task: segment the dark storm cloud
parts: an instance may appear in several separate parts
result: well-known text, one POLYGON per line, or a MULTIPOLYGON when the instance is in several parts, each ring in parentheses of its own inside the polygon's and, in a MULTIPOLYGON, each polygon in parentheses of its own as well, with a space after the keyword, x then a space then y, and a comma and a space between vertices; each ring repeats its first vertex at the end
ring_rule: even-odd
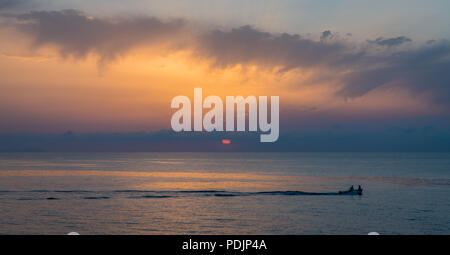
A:
POLYGON ((23 1, 19 0, 0 0, 0 10, 9 8, 22 4, 23 1))
POLYGON ((111 19, 102 19, 90 17, 76 10, 65 10, 61 11, 34 11, 17 16, 17 20, 22 21, 17 25, 20 30, 33 36, 33 44, 38 47, 49 44, 58 46, 62 55, 65 56, 70 55, 76 57, 84 57, 90 53, 95 53, 99 55, 101 62, 113 60, 119 55, 133 47, 141 44, 162 43, 179 32, 185 23, 180 20, 175 20, 164 22, 156 18, 148 17, 142 17, 111 19))
POLYGON ((346 51, 346 46, 337 42, 331 43, 323 43, 304 38, 296 34, 289 34, 285 33, 276 35, 271 33, 263 32, 249 26, 244 26, 227 32, 216 30, 206 33, 200 36, 198 41, 197 52, 198 55, 213 59, 216 65, 224 67, 240 64, 255 64, 272 67, 279 66, 285 71, 295 68, 302 67, 310 67, 330 62, 330 60, 341 58, 346 51))
POLYGON ((388 46, 388 47, 400 45, 407 42, 411 42, 412 40, 409 38, 404 36, 400 36, 398 37, 392 38, 388 38, 386 39, 382 37, 380 37, 375 40, 368 40, 369 43, 376 44, 382 46, 388 46))
POLYGON ((327 30, 323 32, 322 33, 322 34, 320 38, 321 41, 328 40, 326 39, 331 39, 333 37, 333 33, 332 35, 331 31, 327 30))
POLYGON ((25 9, 23 8, 26 7, 35 6, 36 4, 34 1, 30 0, 0 0, 0 11, 20 10, 21 10, 25 9))
POLYGON ((447 103, 450 98, 450 43, 447 39, 412 50, 402 51, 386 56, 375 56, 371 59, 372 64, 345 75, 342 79, 345 87, 338 93, 346 97, 356 97, 361 96, 374 89, 383 85, 402 86, 414 92, 430 92, 437 102, 442 103, 447 103))
POLYGON ((94 18, 74 10, 63 11, 35 11, 17 16, 17 28, 32 37, 35 46, 56 45, 63 56, 84 57, 91 53, 100 55, 100 63, 111 61, 135 46, 168 43, 177 45, 177 49, 181 48, 191 50, 195 57, 206 59, 212 62, 215 67, 223 68, 239 65, 255 65, 280 72, 298 69, 322 68, 334 72, 333 82, 339 86, 338 95, 347 98, 360 97, 377 88, 393 86, 400 86, 414 93, 423 93, 437 102, 448 104, 450 97, 450 42, 446 40, 436 41, 419 46, 405 48, 403 44, 412 40, 403 36, 391 38, 379 38, 359 46, 341 40, 330 31, 324 31, 321 36, 321 40, 315 40, 295 34, 281 33, 268 33, 249 26, 244 26, 229 30, 216 30, 199 32, 180 20, 165 21, 150 17, 135 17, 111 19, 94 18))
MULTIPOLYGON (((330 31, 323 32, 320 41, 303 38, 298 35, 285 34, 277 35, 260 31, 248 26, 225 32, 217 30, 201 36, 198 54, 213 59, 216 65, 225 67, 240 64, 257 64, 270 67, 281 66, 283 71, 298 68, 313 68, 318 66, 335 71, 335 78, 342 87, 338 93, 338 95, 348 98, 360 97, 377 88, 385 86, 401 86, 415 93, 426 93, 439 103, 447 103, 450 98, 450 41, 443 40, 412 49, 400 49, 393 51, 375 51, 371 50, 372 41, 367 47, 356 48, 334 39, 330 31)), ((412 40, 404 37, 376 40, 376 44, 391 46, 398 45, 412 40)))

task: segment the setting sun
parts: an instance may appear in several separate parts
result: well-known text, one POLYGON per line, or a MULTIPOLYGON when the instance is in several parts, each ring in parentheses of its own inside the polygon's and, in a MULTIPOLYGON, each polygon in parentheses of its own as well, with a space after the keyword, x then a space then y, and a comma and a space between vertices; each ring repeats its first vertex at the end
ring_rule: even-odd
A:
POLYGON ((231 140, 227 139, 222 139, 222 144, 231 144, 231 140))

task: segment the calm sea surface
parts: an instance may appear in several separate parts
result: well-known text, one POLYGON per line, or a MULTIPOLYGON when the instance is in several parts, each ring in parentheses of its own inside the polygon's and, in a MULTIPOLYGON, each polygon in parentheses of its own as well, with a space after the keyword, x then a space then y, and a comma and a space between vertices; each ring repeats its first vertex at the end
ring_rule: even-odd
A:
POLYGON ((374 231, 384 234, 450 234, 450 153, 102 153, 0 153, 0 234, 63 234, 74 231, 84 234, 365 234, 374 231), (337 195, 337 191, 347 189, 351 184, 363 186, 363 196, 337 195))

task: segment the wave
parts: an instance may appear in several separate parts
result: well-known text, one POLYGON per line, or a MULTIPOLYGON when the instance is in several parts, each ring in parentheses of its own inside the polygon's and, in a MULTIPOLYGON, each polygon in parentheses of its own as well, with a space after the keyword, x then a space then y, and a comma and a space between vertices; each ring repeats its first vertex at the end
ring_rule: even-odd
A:
POLYGON ((313 192, 295 191, 267 191, 265 192, 257 192, 254 194, 265 195, 283 195, 292 196, 311 195, 338 195, 338 192, 313 192))
POLYGON ((123 193, 150 193, 148 192, 155 193, 214 193, 225 192, 227 191, 221 190, 181 190, 167 191, 161 190, 157 191, 153 190, 115 190, 112 192, 123 193))
POLYGON ((146 198, 169 198, 173 196, 167 196, 163 195, 157 196, 159 195, 144 195, 142 196, 131 196, 127 198, 131 198, 133 199, 146 198))
POLYGON ((214 194, 214 196, 223 197, 245 196, 253 196, 264 195, 271 196, 269 195, 277 196, 275 195, 282 196, 317 196, 321 195, 325 196, 334 195, 339 195, 338 192, 315 192, 293 191, 263 191, 261 192, 225 192, 214 194))
POLYGON ((32 198, 26 197, 22 197, 20 198, 15 199, 18 200, 24 201, 31 200, 59 200, 60 198, 53 197, 39 198, 32 198))
MULTIPOLYGON (((172 190, 166 191, 158 190, 160 191, 148 190, 123 190, 101 191, 77 190, 32 190, 30 191, 0 191, 7 193, 12 192, 22 193, 20 198, 12 198, 19 200, 53 200, 68 199, 63 194, 79 194, 92 193, 95 195, 89 196, 82 196, 76 197, 70 196, 70 199, 78 199, 95 200, 117 198, 123 198, 123 197, 117 193, 124 193, 129 195, 125 198, 134 199, 143 199, 147 198, 152 199, 195 197, 231 197, 254 196, 324 196, 339 195, 338 192, 319 192, 293 191, 270 191, 248 192, 231 191, 221 190, 172 190), (38 197, 30 194, 26 195, 27 192, 36 193, 44 193, 38 197), (58 197, 51 196, 51 194, 59 193, 58 197), (44 195, 49 192, 48 196, 44 195)), ((4 195, 3 198, 7 198, 14 195, 11 193, 11 195, 4 195)))
MULTIPOLYGON (((29 190, 24 192, 37 193, 52 193, 50 192, 59 193, 86 193, 93 192, 95 191, 81 190, 29 190)), ((4 191, 7 192, 23 192, 21 191, 4 191)))
POLYGON ((52 192, 61 193, 89 193, 94 191, 82 190, 55 190, 52 192))
POLYGON ((158 191, 146 190, 115 190, 112 192, 121 193, 145 193, 152 192, 156 192, 158 191))
POLYGON ((183 190, 179 191, 175 191, 173 192, 186 193, 215 193, 226 192, 228 191, 220 190, 183 190))
POLYGON ((214 194, 214 196, 223 197, 227 197, 238 196, 237 194, 225 193, 216 193, 218 194, 214 194))
POLYGON ((84 197, 84 199, 92 199, 90 200, 99 199, 107 199, 111 198, 107 196, 102 196, 94 197, 96 196, 93 196, 89 197, 84 197))

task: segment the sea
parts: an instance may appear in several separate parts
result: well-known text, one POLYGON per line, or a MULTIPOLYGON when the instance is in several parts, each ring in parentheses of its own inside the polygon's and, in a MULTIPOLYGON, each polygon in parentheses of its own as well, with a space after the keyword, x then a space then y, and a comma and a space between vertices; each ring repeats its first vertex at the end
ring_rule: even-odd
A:
POLYGON ((272 234, 276 235, 337 234, 366 235, 370 232, 376 232, 382 235, 399 234, 450 234, 450 153, 285 153, 240 153, 236 152, 218 153, 46 153, 37 152, 33 153, 0 153, 0 234, 53 234, 64 235, 70 232, 76 232, 82 235, 101 234, 272 234), (363 187, 362 195, 339 195, 339 191, 347 190, 351 185, 363 187))

